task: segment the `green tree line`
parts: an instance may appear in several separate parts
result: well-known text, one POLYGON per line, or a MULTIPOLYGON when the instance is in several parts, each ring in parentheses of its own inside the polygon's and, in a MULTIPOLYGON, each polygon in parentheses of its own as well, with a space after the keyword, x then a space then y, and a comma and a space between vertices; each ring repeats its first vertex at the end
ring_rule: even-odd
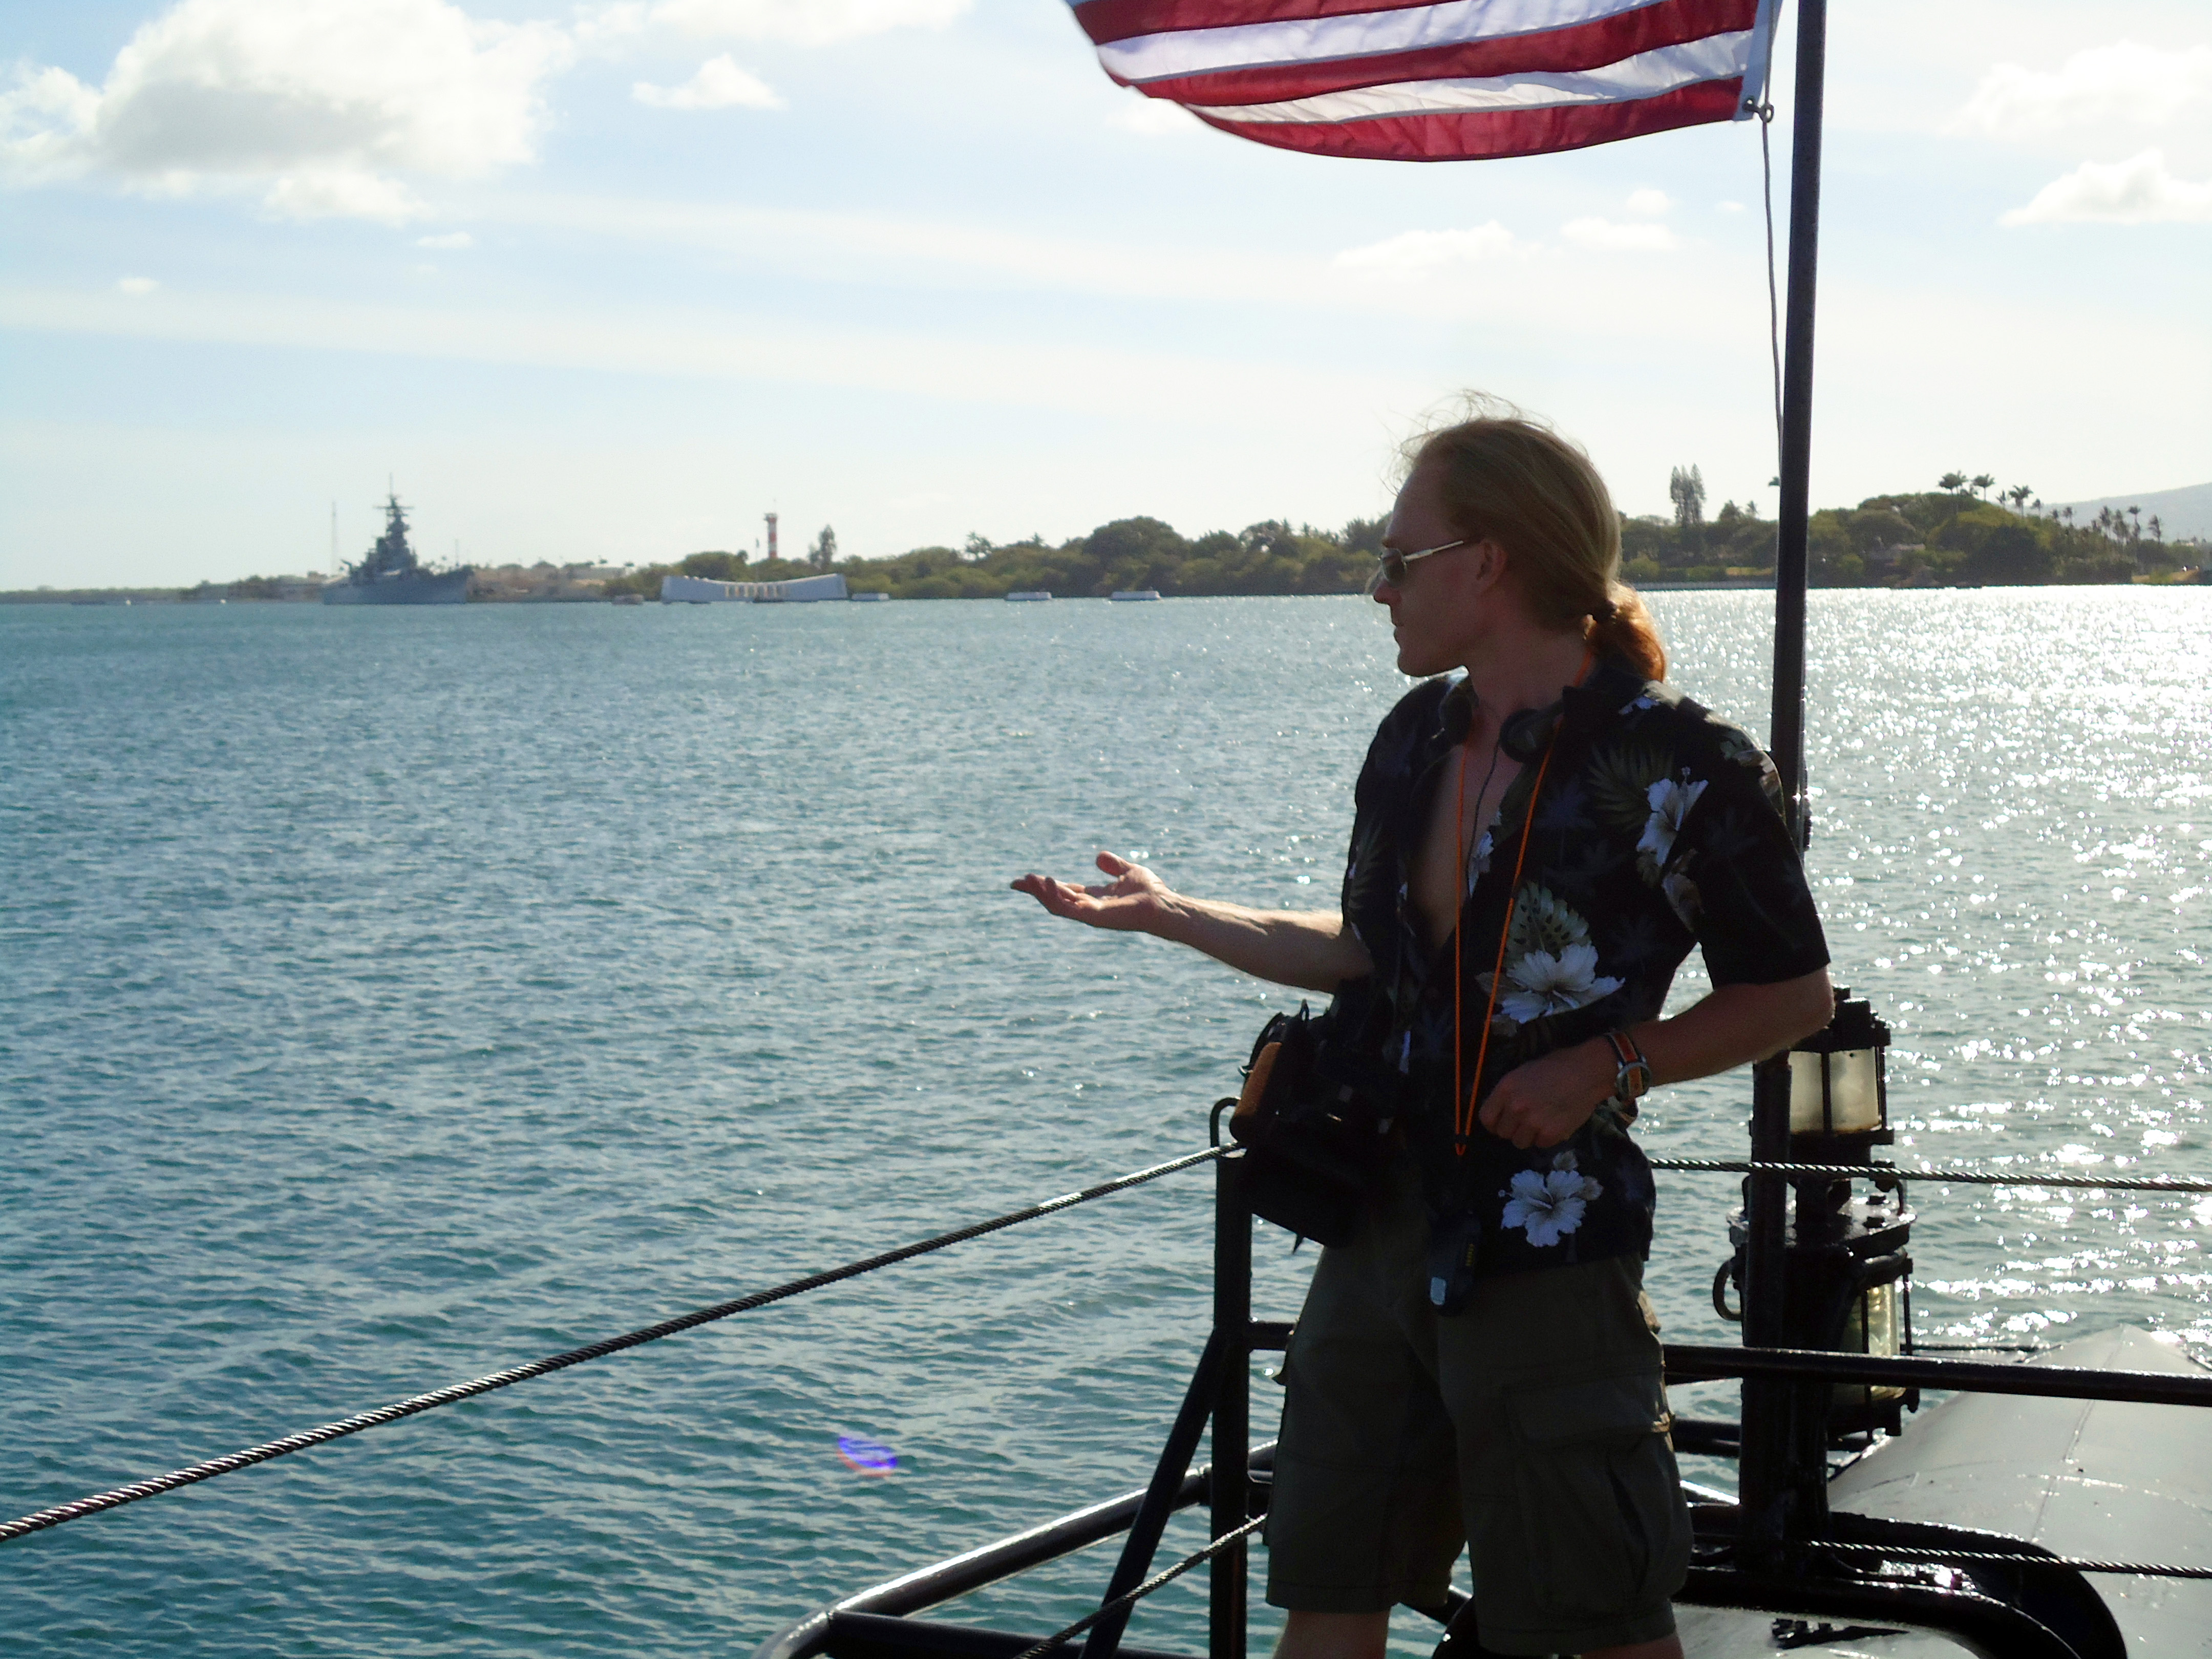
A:
POLYGON ((2077 524, 2073 508, 2047 508, 2024 483, 1999 490, 1988 473, 1970 477, 1955 471, 1943 475, 1936 491, 1870 497, 1852 509, 1826 509, 1812 516, 1808 538, 1810 580, 1824 586, 2011 586, 2113 583, 2165 576, 2203 562, 2203 544, 2168 543, 2156 514, 2145 523, 2140 508, 2103 510, 2077 524))
POLYGON ((960 549, 932 545, 884 559, 828 559, 814 557, 752 562, 744 552, 709 551, 693 554, 673 564, 650 567, 610 582, 606 591, 657 597, 662 575, 673 573, 723 580, 782 581, 835 568, 855 591, 881 591, 900 599, 1002 598, 1010 592, 1045 591, 1060 597, 1104 597, 1116 591, 1152 589, 1172 596, 1346 593, 1360 592, 1380 554, 1383 521, 1355 520, 1337 532, 1266 520, 1235 532, 1216 531, 1189 540, 1158 519, 1141 517, 1115 521, 1054 546, 1038 536, 1001 544, 972 534, 960 549))
MULTIPOLYGON (((1335 531, 1273 520, 1188 538, 1156 517, 1118 520, 1055 545, 1037 536, 1000 544, 971 534, 962 547, 927 546, 886 558, 839 558, 834 532, 826 526, 804 559, 752 562, 745 552, 704 551, 609 581, 605 592, 657 597, 663 575, 673 573, 723 580, 779 581, 836 569, 854 590, 884 592, 897 599, 1000 599, 1010 592, 1043 591, 1066 599, 1150 588, 1167 596, 1340 594, 1361 592, 1381 551, 1383 520, 1355 519, 1335 531)), ((1810 519, 1808 579, 1818 586, 1989 585, 2125 581, 2198 563, 2202 548, 2166 543, 2159 523, 2110 511, 2077 526, 2064 509, 2045 510, 2024 486, 1984 498, 1995 480, 1948 473, 1936 491, 1871 497, 1852 508, 1823 508, 1810 519)), ((1624 578, 1632 583, 1771 580, 1777 526, 1731 500, 1708 520, 1702 475, 1693 467, 1674 470, 1673 516, 1622 516, 1624 578)))

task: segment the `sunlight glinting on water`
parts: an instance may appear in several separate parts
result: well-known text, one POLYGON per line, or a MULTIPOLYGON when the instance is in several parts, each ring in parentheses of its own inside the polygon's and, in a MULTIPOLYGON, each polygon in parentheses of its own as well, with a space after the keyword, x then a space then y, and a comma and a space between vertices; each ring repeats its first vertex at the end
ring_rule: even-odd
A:
MULTIPOLYGON (((9 1516, 660 1318, 1190 1150, 1279 993, 1153 942, 1066 930, 1004 889, 1024 868, 1076 876, 1101 846, 1146 859, 1186 890, 1273 908, 1334 904, 1355 771, 1376 719, 1403 690, 1372 607, 1348 599, 1102 605, 460 608, 440 616, 269 606, 8 610, 0 630, 0 970, 13 1019, 0 1053, 15 1133, 0 1180, 9 1271, 0 1281, 0 1462, 9 1516)), ((610 1360, 10 1546, 0 1628, 129 1655, 740 1653, 835 1596, 1142 1482, 1205 1334, 1212 1226, 1200 1173, 610 1360), (896 1451, 898 1473, 871 1476, 838 1455, 856 1437, 896 1451)), ((2212 875, 2212 592, 2107 589, 1812 596, 1813 874, 1842 982, 1887 1019, 1899 1162, 2209 1176, 2207 902, 2212 875)), ((1916 1182, 1917 1321, 1928 1340, 2046 1341, 2124 1320, 2212 1349, 2206 1200, 1916 1182)), ((1655 594, 1686 690, 1764 736, 1771 631, 1765 595, 1655 594)), ((1734 1179, 1666 1175, 1649 1285, 1674 1339, 1734 1341, 1709 1301, 1734 1179)), ((1660 1092, 1638 1131, 1655 1155, 1741 1157, 1749 1087, 1741 1074, 1660 1092)), ((1006 1629, 1051 1630, 1092 1606, 1109 1563, 1095 1551, 951 1610, 1006 1629)), ((1291 1317, 1314 1255, 1267 1227, 1255 1238, 1257 1311, 1291 1317)), ((1202 1642, 1202 1574, 1148 1607, 1131 1639, 1191 1650, 1202 1642)), ((1726 1389, 1678 1389, 1677 1410, 1732 1415, 1726 1389)))
MULTIPOLYGON (((1839 979, 1869 995, 1896 1032, 1888 1062, 1899 1162, 2203 1176, 2212 982, 2205 972, 2212 866, 2212 650, 2202 595, 2137 590, 2019 591, 1813 596, 1811 768, 1817 830, 1808 863, 1819 885, 1839 979)), ((2096 1297, 2096 1320, 2143 1322, 2199 1347, 2212 1346, 2199 1235, 2212 1211, 2186 1197, 1917 1185, 1915 1313, 1929 1340, 2057 1340, 2096 1297)), ((1686 641, 1706 597, 1656 596, 1686 641)), ((1764 664, 1745 653, 1724 665, 1745 685, 1764 678, 1764 664)))

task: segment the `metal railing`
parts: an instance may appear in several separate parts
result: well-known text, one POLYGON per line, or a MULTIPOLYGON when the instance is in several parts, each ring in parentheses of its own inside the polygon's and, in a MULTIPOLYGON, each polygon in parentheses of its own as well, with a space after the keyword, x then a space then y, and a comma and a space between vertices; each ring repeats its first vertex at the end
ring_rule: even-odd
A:
MULTIPOLYGON (((1756 1390, 1765 1389, 1795 1435, 1768 1434, 1766 1470, 1743 1469, 1752 1495, 1735 1504, 1690 1487, 1697 1549, 1681 1603, 1936 1630, 1986 1659, 2125 1659, 2121 1634, 2087 1572, 2144 1572, 2184 1577, 2212 1577, 2202 1569, 2064 1559, 2021 1539, 1956 1528, 1828 1513, 1826 1504, 1774 1518, 1752 1506, 1758 1480, 1784 1494, 1823 1486, 1829 1473, 1825 1441, 1807 1437, 1802 1425, 1838 1383, 2190 1407, 2212 1406, 2212 1376, 1678 1342, 1663 1346, 1669 1382, 1743 1379, 1745 1423, 1682 1420, 1684 1449, 1756 1458, 1756 1390)), ((1170 1516, 1203 1502, 1209 1511, 1208 1659, 1245 1659, 1249 1578, 1245 1539, 1228 1536, 1266 1510, 1273 1447, 1249 1444, 1251 1355, 1288 1347, 1293 1327, 1251 1316, 1252 1216, 1243 1197, 1243 1154, 1231 1149, 1215 1161, 1213 1325, 1147 1486, 846 1598, 778 1632, 754 1659, 1027 1659, 1040 1638, 908 1616, 1124 1532, 1127 1536, 1099 1600, 1103 1608, 1146 1583, 1170 1516), (1211 1429, 1208 1462, 1194 1467, 1200 1443, 1211 1429)), ((1152 1650, 1121 1646, 1131 1609, 1124 1605, 1094 1618, 1080 1659, 1164 1659, 1152 1650)), ((1431 1615, 1448 1626, 1444 1652, 1474 1649, 1472 1604, 1458 1591, 1431 1615)))

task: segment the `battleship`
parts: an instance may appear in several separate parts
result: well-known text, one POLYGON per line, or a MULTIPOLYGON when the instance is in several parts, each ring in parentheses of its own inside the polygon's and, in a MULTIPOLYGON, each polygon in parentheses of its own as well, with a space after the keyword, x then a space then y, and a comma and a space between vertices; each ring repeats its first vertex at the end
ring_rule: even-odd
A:
POLYGON ((438 571, 421 563, 409 543, 404 508, 394 492, 388 492, 386 507, 388 520, 384 532, 364 559, 346 564, 346 575, 323 586, 322 599, 325 605, 435 605, 465 603, 474 571, 469 567, 438 571))

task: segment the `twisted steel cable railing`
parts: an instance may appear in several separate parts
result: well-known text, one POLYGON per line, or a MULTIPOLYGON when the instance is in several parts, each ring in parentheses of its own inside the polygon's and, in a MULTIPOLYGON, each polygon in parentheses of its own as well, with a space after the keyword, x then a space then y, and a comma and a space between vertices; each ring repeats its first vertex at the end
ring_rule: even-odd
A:
POLYGON ((2212 1182, 2166 1177, 2065 1176, 2024 1172, 1973 1170, 1882 1164, 1827 1164, 1750 1160, 1678 1158, 1650 1158, 1646 1161, 1654 1170, 1696 1173, 1768 1174, 1789 1176, 1922 1181, 1954 1184, 2088 1190, 2102 1189, 2184 1194, 2212 1194, 2212 1182))
MULTIPOLYGON (((1218 1158, 1233 1148, 1216 1146, 989 1219, 669 1319, 629 1333, 416 1395, 308 1430, 0 1523, 2 1543, 621 1352, 832 1285, 1144 1184, 1218 1158)), ((1778 1175, 1786 1176, 1936 1181, 1957 1184, 2212 1194, 2212 1182, 2155 1177, 2058 1176, 2027 1170, 1986 1171, 1881 1165, 1824 1164, 1718 1159, 1653 1158, 1651 1168, 1671 1172, 1778 1175)))
POLYGON ((1159 1179, 1219 1158, 1231 1149, 1215 1146, 854 1262, 709 1306, 618 1336, 419 1395, 304 1431, 0 1523, 0 1543, 258 1464, 631 1348, 850 1279, 1159 1179))

